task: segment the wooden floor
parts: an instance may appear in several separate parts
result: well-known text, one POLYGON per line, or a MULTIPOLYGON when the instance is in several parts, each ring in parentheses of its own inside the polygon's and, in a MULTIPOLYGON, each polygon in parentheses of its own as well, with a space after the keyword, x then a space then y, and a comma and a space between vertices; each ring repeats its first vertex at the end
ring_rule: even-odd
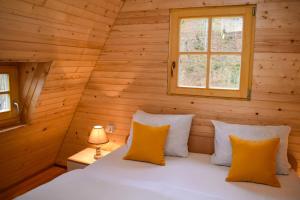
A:
POLYGON ((2 200, 9 200, 14 198, 43 184, 48 182, 58 176, 66 172, 66 169, 56 166, 52 166, 45 170, 30 178, 29 178, 22 182, 18 184, 13 186, 6 190, 2 192, 1 191, 0 198, 2 200))

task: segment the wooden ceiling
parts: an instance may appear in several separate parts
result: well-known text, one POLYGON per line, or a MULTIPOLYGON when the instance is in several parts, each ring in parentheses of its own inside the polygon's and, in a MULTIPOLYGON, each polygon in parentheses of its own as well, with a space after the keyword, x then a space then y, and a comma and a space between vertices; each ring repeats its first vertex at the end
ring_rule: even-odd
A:
POLYGON ((0 134, 0 189, 5 188, 53 164, 71 120, 84 88, 95 65, 96 61, 122 5, 122 0, 8 0, 0 0, 0 61, 29 62, 54 62, 50 70, 32 118, 32 122, 25 127, 0 134))

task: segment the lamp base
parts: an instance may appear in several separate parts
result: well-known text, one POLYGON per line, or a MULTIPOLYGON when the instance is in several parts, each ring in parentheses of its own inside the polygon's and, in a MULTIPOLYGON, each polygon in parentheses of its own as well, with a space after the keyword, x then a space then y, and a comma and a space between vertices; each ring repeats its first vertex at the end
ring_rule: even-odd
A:
POLYGON ((94 155, 94 159, 98 160, 99 159, 101 158, 101 148, 102 147, 98 146, 96 148, 96 154, 94 155))

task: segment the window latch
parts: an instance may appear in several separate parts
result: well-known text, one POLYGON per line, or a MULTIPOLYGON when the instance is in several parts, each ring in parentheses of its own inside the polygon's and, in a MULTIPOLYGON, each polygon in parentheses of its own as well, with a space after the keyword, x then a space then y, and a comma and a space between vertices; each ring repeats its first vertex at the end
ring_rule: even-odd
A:
POLYGON ((256 7, 253 7, 252 10, 252 16, 256 16, 256 7))
POLYGON ((173 77, 174 72, 176 65, 175 61, 172 62, 171 71, 171 77, 173 77))
POLYGON ((13 105, 15 109, 18 114, 20 113, 19 103, 16 101, 15 102, 14 100, 13 105))

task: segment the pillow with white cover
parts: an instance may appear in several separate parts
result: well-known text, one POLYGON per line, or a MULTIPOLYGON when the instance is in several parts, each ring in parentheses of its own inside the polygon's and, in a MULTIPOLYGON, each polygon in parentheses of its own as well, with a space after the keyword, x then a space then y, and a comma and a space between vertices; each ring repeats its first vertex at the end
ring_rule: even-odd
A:
MULTIPOLYGON (((138 110, 133 116, 133 121, 147 125, 151 126, 155 126, 170 125, 170 127, 165 147, 165 155, 171 156, 175 156, 184 157, 188 156, 188 145, 187 145, 193 116, 192 114, 183 115, 163 114, 150 114, 140 110, 138 110)), ((127 143, 129 147, 131 146, 133 130, 131 125, 130 134, 127 143)))
POLYGON ((276 160, 276 170, 277 174, 289 174, 290 165, 287 157, 288 139, 290 128, 289 126, 268 126, 246 125, 232 124, 226 123, 219 121, 211 120, 215 128, 215 153, 212 155, 211 160, 213 164, 231 166, 232 156, 232 150, 229 138, 229 135, 235 135, 243 139, 254 140, 261 140, 273 138, 280 138, 280 144, 277 155, 276 160))

